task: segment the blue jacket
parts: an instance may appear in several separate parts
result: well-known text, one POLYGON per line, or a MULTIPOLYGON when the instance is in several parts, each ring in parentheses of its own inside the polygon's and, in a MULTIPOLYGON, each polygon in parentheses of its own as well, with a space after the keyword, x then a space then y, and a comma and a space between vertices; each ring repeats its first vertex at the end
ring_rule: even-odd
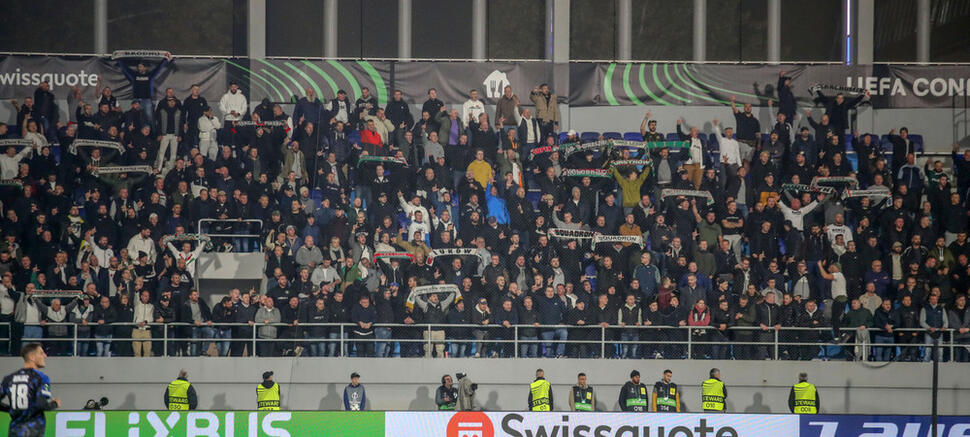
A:
POLYGON ((641 264, 636 266, 634 273, 634 277, 639 281, 640 287, 640 291, 643 295, 643 299, 650 299, 657 294, 657 290, 659 286, 660 273, 657 267, 653 265, 643 265, 641 264))
POLYGON ((295 124, 300 124, 299 120, 301 116, 304 118, 304 122, 312 122, 317 130, 323 127, 319 125, 324 111, 322 102, 318 99, 314 99, 313 103, 305 97, 301 97, 296 103, 292 117, 295 124))
POLYGON ((564 318, 566 310, 564 302, 557 296, 553 296, 552 298, 548 298, 543 295, 536 297, 536 303, 539 316, 539 322, 543 325, 553 325, 560 324, 564 318))
POLYGON ((486 189, 486 204, 488 211, 487 217, 495 217, 498 224, 507 225, 509 222, 509 214, 506 207, 506 202, 504 198, 492 196, 490 192, 491 183, 486 189))

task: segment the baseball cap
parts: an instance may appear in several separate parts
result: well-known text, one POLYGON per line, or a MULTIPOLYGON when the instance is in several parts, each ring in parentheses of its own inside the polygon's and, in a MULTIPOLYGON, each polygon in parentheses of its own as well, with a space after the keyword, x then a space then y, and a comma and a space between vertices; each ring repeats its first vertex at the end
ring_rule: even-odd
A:
POLYGON ((360 374, 356 372, 354 372, 351 374, 351 378, 359 378, 360 376, 360 374))
POLYGON ((274 375, 274 372, 272 371, 265 371, 264 373, 263 371, 262 377, 264 380, 268 379, 274 375))

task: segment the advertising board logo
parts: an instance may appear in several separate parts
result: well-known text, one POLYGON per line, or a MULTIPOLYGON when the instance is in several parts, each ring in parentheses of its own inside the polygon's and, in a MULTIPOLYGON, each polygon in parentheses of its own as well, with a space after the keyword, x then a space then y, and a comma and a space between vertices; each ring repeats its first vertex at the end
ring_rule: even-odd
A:
POLYGON ((486 414, 482 412, 458 412, 452 416, 447 426, 446 437, 494 437, 494 429, 490 420, 486 414))
POLYGON ((498 99, 503 95, 505 86, 510 85, 510 83, 507 74, 498 70, 494 70, 487 76, 483 82, 483 85, 485 89, 487 98, 492 99, 498 99))

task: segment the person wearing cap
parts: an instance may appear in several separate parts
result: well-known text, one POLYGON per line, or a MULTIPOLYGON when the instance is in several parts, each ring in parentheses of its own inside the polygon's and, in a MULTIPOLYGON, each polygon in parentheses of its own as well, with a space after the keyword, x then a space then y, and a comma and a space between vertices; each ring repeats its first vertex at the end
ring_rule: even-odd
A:
POLYGON ((676 383, 672 382, 672 371, 668 369, 663 372, 662 379, 656 382, 653 391, 651 404, 653 412, 681 412, 680 401, 680 392, 676 383))
POLYGON ((553 396, 551 389, 551 385, 544 377, 544 373, 543 369, 536 369, 536 379, 530 385, 530 390, 528 398, 529 411, 537 412, 546 411, 552 411, 554 407, 553 396))
POLYGON ((435 396, 435 402, 439 410, 447 411, 455 410, 458 399, 458 389, 453 384, 452 376, 446 374, 441 377, 441 385, 437 388, 435 396))
POLYGON ((168 410, 176 411, 183 410, 194 410, 197 408, 198 398, 195 389, 187 379, 187 370, 181 369, 176 379, 169 383, 164 393, 163 401, 168 410))
POLYGON ((366 409, 366 395, 364 387, 360 382, 360 375, 356 371, 351 374, 351 383, 345 387, 343 395, 344 405, 345 411, 362 411, 366 409))
POLYGON ((798 383, 793 386, 790 392, 788 401, 790 412, 797 414, 818 414, 820 405, 820 398, 816 387, 814 384, 807 382, 807 373, 803 372, 798 375, 798 383))
POLYGON ((646 385, 640 382, 640 372, 634 369, 630 374, 630 379, 621 387, 619 395, 619 404, 622 411, 629 412, 648 412, 648 401, 649 395, 646 385))
POLYGON ((709 378, 702 383, 702 407, 705 412, 712 412, 723 413, 725 410, 725 401, 727 397, 726 388, 720 377, 720 371, 716 368, 712 368, 709 373, 709 378))
POLYGON ((257 387, 256 391, 257 409, 261 411, 267 410, 270 411, 276 411, 280 410, 281 401, 280 386, 273 379, 274 372, 270 371, 265 371, 262 375, 263 381, 257 387))
POLYGON ((572 411, 582 411, 586 412, 591 411, 595 411, 595 396, 593 388, 587 384, 587 376, 584 372, 577 375, 577 384, 573 386, 571 391, 572 397, 572 401, 570 405, 572 411))

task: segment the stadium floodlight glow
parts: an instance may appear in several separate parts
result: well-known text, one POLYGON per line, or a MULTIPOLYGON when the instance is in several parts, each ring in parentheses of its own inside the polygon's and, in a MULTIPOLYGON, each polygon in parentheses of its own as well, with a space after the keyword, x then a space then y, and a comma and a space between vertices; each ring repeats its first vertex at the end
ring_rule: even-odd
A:
POLYGON ((851 18, 851 6, 852 0, 845 0, 846 13, 845 17, 845 65, 851 65, 851 41, 852 37, 851 32, 852 23, 851 18))

